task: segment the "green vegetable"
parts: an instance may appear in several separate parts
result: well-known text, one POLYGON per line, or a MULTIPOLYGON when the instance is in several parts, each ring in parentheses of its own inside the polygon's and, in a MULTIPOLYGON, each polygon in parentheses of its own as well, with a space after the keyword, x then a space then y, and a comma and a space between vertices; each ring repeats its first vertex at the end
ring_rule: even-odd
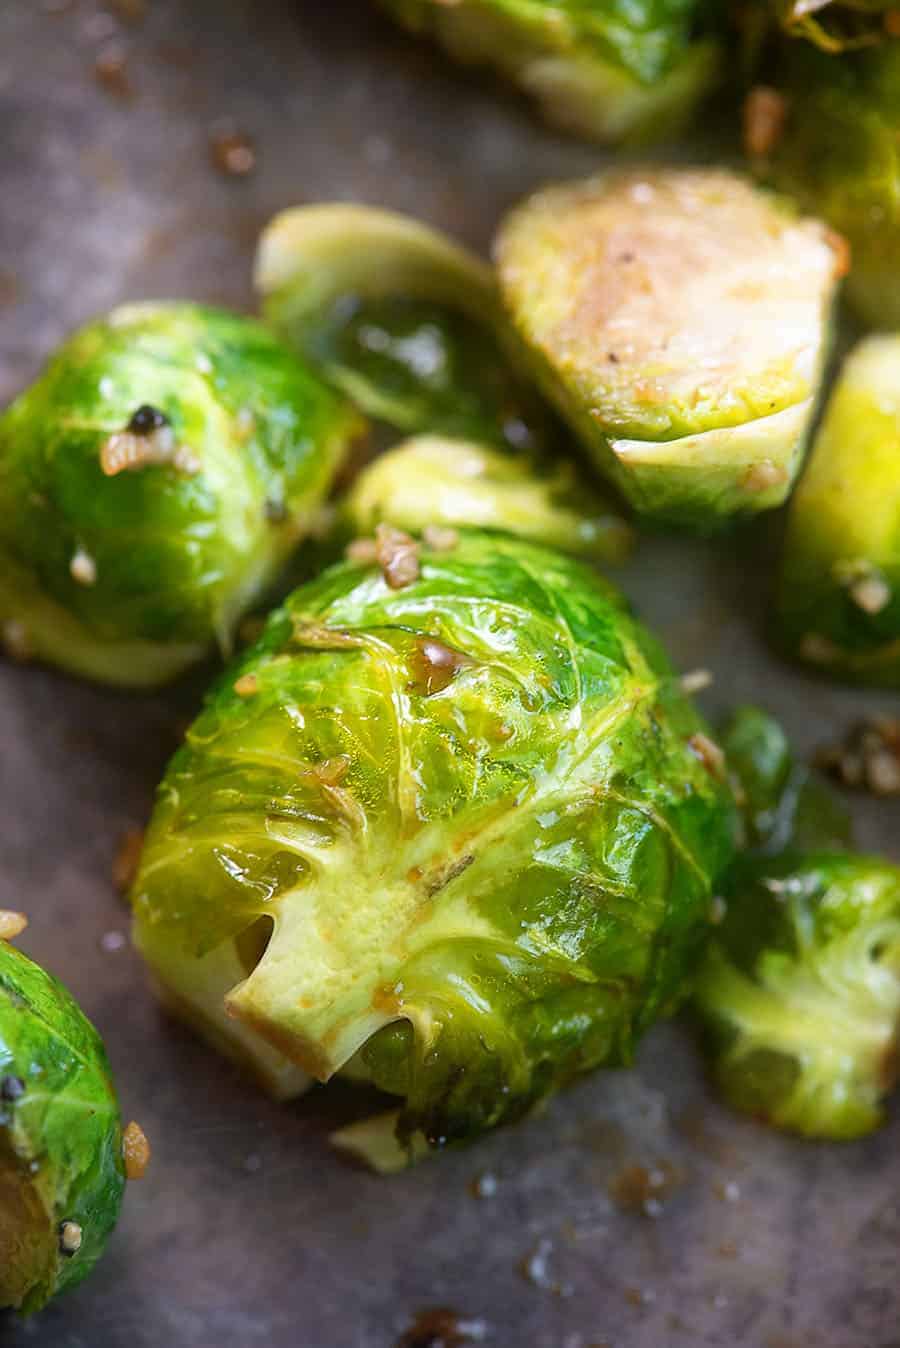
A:
POLYGON ((630 616, 620 596, 590 569, 554 551, 498 535, 464 532, 451 550, 401 549, 405 568, 342 563, 294 593, 271 619, 262 639, 215 688, 163 780, 134 890, 135 938, 169 997, 287 1094, 299 1089, 301 1069, 323 1080, 342 1070, 365 1076, 402 1100, 395 1132, 374 1121, 355 1142, 381 1167, 517 1118, 569 1078, 599 1064, 628 1062, 639 1033, 675 1003, 707 923, 713 881, 731 855, 731 802, 715 749, 654 641, 630 616))
POLYGON ((0 940, 0 1307, 15 1307, 28 1312, 39 1309, 56 1293, 81 1281, 93 1269, 117 1220, 125 1184, 120 1113, 101 1039, 61 984, 4 941, 0 940))
POLYGON ((256 266, 256 280, 266 316, 327 379, 373 416, 402 431, 437 433, 514 449, 536 449, 549 437, 548 414, 531 389, 511 368, 504 347, 506 328, 491 268, 440 233, 406 216, 357 205, 318 205, 286 211, 273 220, 261 238, 256 266))
POLYGON ((788 852, 771 859, 747 859, 737 865, 726 915, 709 947, 695 987, 695 1005, 708 1030, 716 1080, 731 1105, 779 1127, 811 1137, 841 1140, 862 1136, 883 1121, 883 1098, 895 1081, 897 1057, 897 1028, 900 1021, 900 869, 876 858, 838 852, 788 852))
POLYGON ((729 777, 739 808, 742 827, 740 841, 742 848, 769 855, 780 853, 789 847, 820 850, 845 848, 852 842, 849 816, 822 781, 796 760, 784 731, 775 719, 752 705, 737 708, 721 732, 720 741, 726 755, 729 777))
POLYGON ((900 350, 900 336, 871 337, 858 345, 848 358, 832 394, 806 471, 792 503, 776 609, 778 636, 785 650, 816 666, 820 671, 849 680, 900 687, 900 350))
POLYGON ((630 549, 633 533, 599 496, 579 480, 573 464, 557 461, 542 471, 540 466, 474 443, 421 435, 378 457, 359 475, 346 501, 346 517, 354 533, 370 535, 381 522, 418 534, 430 525, 448 528, 474 527, 507 533, 606 562, 622 562, 630 549))
POLYGON ((537 100, 546 119, 564 129, 607 143, 633 142, 674 136, 687 124, 700 101, 718 81, 720 52, 714 19, 717 9, 701 0, 460 0, 448 5, 445 0, 381 0, 383 8, 412 32, 429 34, 462 63, 492 67, 537 100))
POLYGON ((785 131, 770 159, 762 167, 778 186, 793 194, 806 208, 820 215, 850 242, 852 263, 846 286, 847 296, 859 318, 869 326, 888 329, 900 327, 900 41, 892 40, 872 49, 850 53, 836 59, 804 43, 786 43, 777 85, 787 98, 789 111, 785 131))
POLYGON ((171 678, 204 655, 215 641, 226 651, 236 622, 265 588, 310 525, 360 421, 265 329, 251 321, 189 304, 144 304, 123 307, 78 332, 61 347, 41 377, 0 417, 0 619, 9 642, 66 669, 109 683, 146 687, 171 678))
POLYGON ((591 450, 599 466, 640 513, 660 521, 711 529, 731 515, 771 508, 785 499, 798 469, 819 386, 837 258, 826 230, 815 221, 797 219, 784 204, 723 169, 631 169, 541 191, 516 209, 502 226, 496 248, 502 290, 511 316, 542 387, 591 450))

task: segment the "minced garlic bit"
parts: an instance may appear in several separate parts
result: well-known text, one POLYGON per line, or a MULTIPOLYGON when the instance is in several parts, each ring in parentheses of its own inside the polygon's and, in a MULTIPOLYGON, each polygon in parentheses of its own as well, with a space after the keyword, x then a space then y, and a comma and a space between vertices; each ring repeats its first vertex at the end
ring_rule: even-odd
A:
POLYGON ((420 574, 419 545, 411 536, 387 524, 382 523, 377 526, 375 536, 376 559, 382 570, 385 580, 389 587, 396 590, 407 586, 417 580, 420 574))
POLYGON ((780 485, 787 481, 788 473, 784 466, 779 465, 767 458, 749 468, 742 478, 741 485, 744 490, 751 493, 759 493, 780 485))
POLYGON ((725 756, 721 748, 703 732, 697 732, 688 739, 688 746, 709 773, 718 780, 723 780, 725 773, 725 756))
POLYGON ((445 552, 452 551, 459 543, 459 534, 456 529, 433 524, 428 524, 423 531, 423 540, 427 547, 438 552, 445 552))
POLYGON ((686 694, 690 695, 705 690, 714 683, 712 672, 704 668, 699 668, 682 675, 679 682, 682 691, 686 694))
POLYGON ((258 676, 252 673, 247 673, 238 678, 233 685, 233 690, 241 697, 252 697, 258 692, 259 686, 258 676))
POLYGON ((143 1178, 151 1159, 151 1149, 148 1139, 139 1125, 133 1119, 124 1130, 122 1142, 122 1152, 127 1180, 139 1180, 143 1178))
POLYGON ((3 649, 9 658, 19 663, 25 663, 31 659, 33 652, 27 628, 23 622, 17 619, 10 619, 3 623, 1 633, 3 649))
POLYGON ((750 158, 765 158, 777 148, 783 134, 789 106, 784 95, 773 87, 760 85, 751 89, 745 100, 743 110, 743 136, 745 151, 750 158))
POLYGON ((83 1229, 79 1223, 71 1220, 64 1220, 59 1227, 59 1249, 62 1254, 68 1257, 75 1255, 81 1248, 83 1241, 83 1229))
POLYGON ((124 471, 135 470, 148 466, 171 463, 179 471, 192 476, 200 471, 201 464, 196 455, 189 449, 176 443, 173 427, 164 423, 148 433, 137 432, 128 429, 111 434, 101 447, 100 456, 101 469, 106 476, 115 476, 124 471))
POLYGON ((28 924, 28 919, 24 914, 15 911, 0 909, 0 940, 10 941, 14 939, 24 931, 28 924))
POLYGON ((820 750, 816 756, 816 764, 847 787, 866 791, 878 797, 900 796, 900 719, 884 716, 876 716, 853 727, 841 743, 820 750))
POLYGON ((95 560, 79 545, 71 559, 69 569, 73 580, 82 585, 90 587, 96 583, 97 575, 97 568, 95 560))
POLYGON ((874 575, 853 583, 849 590, 850 596, 855 604, 869 614, 874 615, 881 612, 891 602, 892 592, 890 587, 884 578, 874 575))

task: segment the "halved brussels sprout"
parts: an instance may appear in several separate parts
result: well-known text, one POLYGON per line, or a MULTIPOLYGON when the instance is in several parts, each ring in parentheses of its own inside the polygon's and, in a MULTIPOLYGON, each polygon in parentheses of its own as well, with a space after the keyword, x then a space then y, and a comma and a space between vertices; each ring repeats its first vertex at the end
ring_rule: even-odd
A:
POLYGON ((840 1140, 862 1136, 883 1121, 883 1098, 896 1079, 900 1014, 900 869, 881 860, 842 852, 788 852, 771 859, 748 858, 736 866, 725 916, 710 944, 695 985, 694 1001, 710 1036, 715 1077, 731 1105, 779 1127, 811 1137, 840 1140))
POLYGON ((138 687, 162 683, 204 656, 215 641, 227 651, 234 625, 274 576, 310 525, 352 438, 361 430, 361 420, 258 323, 192 304, 152 304, 123 306, 78 332, 60 348, 40 378, 0 417, 0 619, 8 644, 74 672, 106 682, 138 687))
POLYGON ((893 39, 869 50, 849 53, 837 59, 802 42, 785 42, 777 84, 789 107, 784 132, 762 169, 778 186, 793 194, 805 207, 819 214, 849 241, 853 258, 845 290, 858 317, 870 327, 889 329, 900 327, 900 41, 893 39))
POLYGON ((79 1283, 94 1267, 118 1218, 125 1184, 121 1117, 102 1042, 73 999, 57 980, 0 938, 0 1307, 15 1307, 27 1312, 37 1310, 59 1291, 79 1283))
POLYGON ((546 548, 473 530, 442 551, 396 536, 397 559, 380 552, 380 565, 341 563, 295 593, 271 619, 262 639, 215 688, 163 780, 133 893, 136 942, 172 999, 255 1065, 282 1094, 297 1091, 303 1071, 324 1080, 341 1070, 364 1076, 403 1101, 396 1119, 357 1132, 353 1143, 381 1167, 516 1119, 572 1076, 601 1064, 628 1062, 638 1034, 676 1002, 708 920, 713 881, 731 856, 731 804, 718 756, 661 652, 611 587, 584 565, 546 548))
POLYGON ((613 563, 623 561, 631 547, 632 531, 592 489, 579 480, 573 463, 555 461, 545 467, 474 443, 421 435, 376 458, 359 476, 346 500, 345 517, 354 534, 371 534, 381 522, 418 534, 436 526, 448 529, 471 527, 506 533, 559 548, 567 552, 613 563))
POLYGON ((701 0, 537 0, 392 0, 381 0, 382 6, 410 31, 430 34, 461 62, 493 67, 538 101, 545 119, 563 129, 608 143, 668 138, 679 133, 720 76, 715 8, 701 0))
POLYGON ((853 681, 900 687, 900 377, 900 336, 866 338, 848 357, 832 394, 807 467, 791 506, 776 608, 777 632, 784 649, 828 674, 853 681))
POLYGON ((404 432, 440 433, 516 449, 537 447, 548 437, 548 414, 530 387, 514 373, 504 350, 505 321, 491 268, 439 232, 405 216, 365 206, 326 204, 287 210, 272 221, 261 238, 256 265, 256 280, 266 316, 322 374, 371 415, 404 432))
POLYGON ((495 247, 501 283, 510 315, 530 355, 538 382, 584 440, 600 466, 640 513, 658 520, 710 529, 730 515, 772 508, 785 499, 799 466, 821 376, 839 255, 823 225, 796 217, 783 202, 763 193, 740 177, 719 169, 645 168, 618 172, 543 190, 514 210, 502 227, 495 247))

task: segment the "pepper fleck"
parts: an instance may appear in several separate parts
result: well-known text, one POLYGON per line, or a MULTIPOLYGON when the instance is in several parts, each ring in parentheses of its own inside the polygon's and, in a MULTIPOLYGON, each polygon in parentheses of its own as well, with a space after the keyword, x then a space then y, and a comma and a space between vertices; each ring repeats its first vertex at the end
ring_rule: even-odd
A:
POLYGON ((134 412, 127 426, 127 430, 133 434, 140 435, 149 435, 170 423, 167 417, 160 409, 148 404, 143 404, 134 412))

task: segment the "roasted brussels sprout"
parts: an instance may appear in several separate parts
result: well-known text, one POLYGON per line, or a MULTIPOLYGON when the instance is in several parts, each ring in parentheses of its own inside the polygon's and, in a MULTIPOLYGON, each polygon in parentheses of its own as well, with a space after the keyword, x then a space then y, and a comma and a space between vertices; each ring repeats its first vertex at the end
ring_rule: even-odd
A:
POLYGON ((872 328, 900 328, 900 40, 890 40, 876 47, 835 58, 803 42, 785 42, 776 84, 786 101, 788 111, 784 131, 760 167, 776 185, 793 194, 804 207, 821 215, 850 242, 852 262, 846 285, 847 297, 859 318, 872 328))
POLYGON ((883 1098, 895 1081, 900 1013, 900 869, 881 860, 843 852, 786 852, 775 858, 749 858, 737 863, 726 914, 709 946, 695 985, 694 1001, 710 1038, 715 1076, 726 1098, 736 1107, 782 1128, 815 1138, 847 1139, 863 1135, 881 1123, 883 1098))
POLYGON ((126 1180, 120 1112, 101 1039, 61 983, 0 938, 0 1307, 15 1307, 27 1312, 38 1309, 57 1292, 80 1282, 94 1267, 118 1218, 126 1180))
POLYGON ((507 533, 605 562, 620 562, 629 553, 633 532, 596 493, 579 480, 573 464, 556 461, 542 470, 537 464, 474 443, 421 435, 380 456, 359 475, 346 501, 345 517, 354 534, 367 535, 383 522, 414 533, 436 529, 471 527, 507 533))
POLYGON ((777 634, 784 648, 824 672, 848 680, 900 687, 900 358, 900 336, 866 338, 849 356, 832 394, 805 473, 792 503, 776 606, 777 634))
POLYGON ((403 215, 358 205, 326 204, 288 210, 275 218, 261 237, 256 266, 256 280, 267 319, 334 383, 368 413, 401 431, 439 433, 514 449, 538 449, 550 435, 548 412, 527 383, 512 370, 503 346, 507 330, 492 271, 483 262, 439 232, 403 215))
POLYGON ((531 357, 537 379, 593 453, 599 465, 640 513, 661 521, 710 530, 730 515, 773 507, 785 499, 799 465, 821 375, 838 255, 823 225, 795 217, 784 203, 759 191, 741 178, 720 169, 644 169, 618 172, 544 190, 517 208, 502 226, 496 246, 501 284, 510 315, 531 357))
POLYGON ((643 141, 673 136, 685 126, 701 100, 719 80, 719 54, 715 6, 697 0, 531 0, 380 0, 382 7, 409 30, 433 36, 455 58, 465 63, 492 67, 536 99, 546 120, 566 130, 604 142, 643 141))
POLYGON ((278 1092, 297 1091, 304 1071, 325 1080, 344 1068, 403 1100, 398 1116, 354 1133, 353 1144, 383 1168, 414 1152, 467 1139, 520 1115, 570 1077, 600 1064, 628 1062, 638 1034, 676 1001, 706 927, 714 879, 731 857, 733 826, 721 760, 654 641, 630 616, 620 596, 592 571, 559 553, 508 537, 463 531, 451 550, 428 549, 399 534, 397 559, 380 554, 380 565, 343 562, 293 594, 252 648, 215 689, 164 777, 134 888, 135 939, 170 999, 259 1069, 278 1092))
POLYGON ((739 810, 741 825, 739 841, 742 849, 772 855, 791 848, 820 850, 845 848, 852 842, 850 818, 823 781, 795 758, 782 726, 771 716, 754 706, 738 707, 721 731, 720 741, 726 756, 729 777, 739 810))
POLYGON ((61 347, 41 377, 0 417, 0 618, 8 644, 79 674, 121 685, 150 686, 171 678, 204 655, 215 641, 226 651, 235 622, 261 593, 308 527, 361 420, 259 324, 225 313, 188 304, 142 304, 123 307, 82 329, 61 347))

